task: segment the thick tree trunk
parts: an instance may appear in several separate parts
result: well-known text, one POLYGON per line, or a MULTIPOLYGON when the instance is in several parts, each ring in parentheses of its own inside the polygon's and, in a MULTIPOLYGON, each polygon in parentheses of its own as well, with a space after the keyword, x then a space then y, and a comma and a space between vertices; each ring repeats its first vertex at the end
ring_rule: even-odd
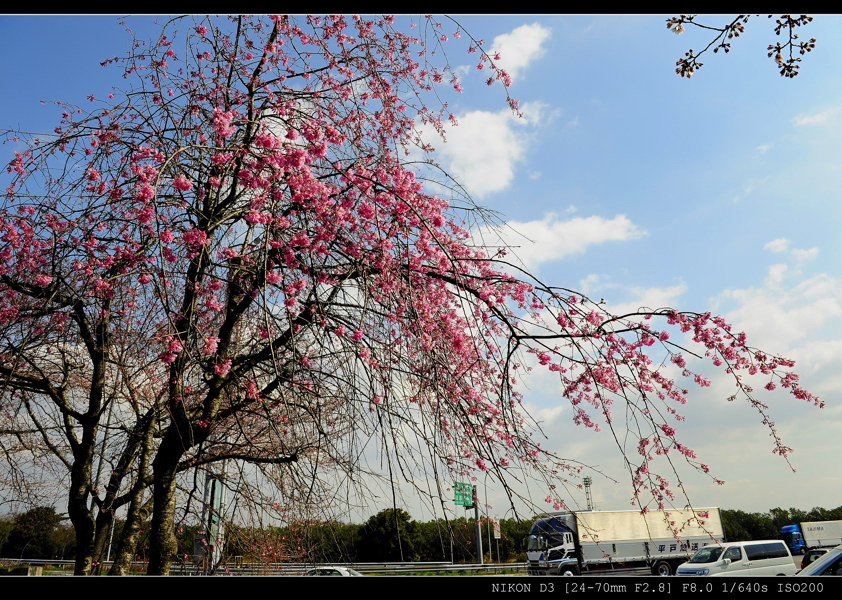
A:
POLYGON ((153 493, 154 510, 153 510, 150 534, 149 561, 147 575, 168 575, 177 550, 177 541, 174 531, 174 521, 176 505, 175 498, 175 474, 173 468, 172 472, 155 473, 155 481, 153 493))
POLYGON ((74 575, 86 575, 90 574, 93 561, 93 555, 95 531, 95 525, 94 520, 87 506, 87 479, 81 485, 72 478, 72 482, 68 504, 68 515, 74 528, 76 543, 76 553, 74 575))
POLYGON ((153 508, 150 535, 149 560, 147 575, 168 575, 177 551, 177 540, 174 530, 174 524, 176 508, 176 476, 178 463, 184 452, 180 437, 175 427, 171 426, 164 438, 153 462, 153 508))
POLYGON ((90 494, 89 490, 93 459, 96 430, 96 426, 83 425, 82 439, 74 450, 74 458, 71 470, 70 485, 67 508, 69 517, 76 533, 76 555, 74 571, 74 575, 89 575, 93 564, 94 544, 96 530, 94 518, 88 504, 90 494))

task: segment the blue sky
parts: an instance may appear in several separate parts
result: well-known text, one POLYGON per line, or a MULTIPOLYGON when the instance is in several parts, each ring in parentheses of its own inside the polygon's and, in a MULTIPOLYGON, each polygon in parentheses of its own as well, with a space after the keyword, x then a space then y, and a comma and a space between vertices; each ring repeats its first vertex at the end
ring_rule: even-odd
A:
MULTIPOLYGON (((615 307, 664 306, 723 314, 761 348, 795 359, 804 384, 828 403, 823 411, 783 395, 765 394, 784 440, 796 449, 791 458, 795 473, 773 453, 768 433, 748 406, 726 402, 732 383, 721 375, 710 388, 694 389, 678 432, 727 484, 722 487, 682 470, 687 491, 696 505, 762 510, 774 507, 835 507, 842 503, 842 476, 834 463, 842 448, 842 413, 837 400, 842 384, 842 250, 840 239, 842 174, 842 16, 819 16, 801 35, 818 39, 817 49, 805 57, 800 75, 791 81, 780 77, 765 48, 775 41, 771 20, 755 17, 729 53, 706 56, 703 68, 687 81, 674 74, 675 62, 685 51, 708 43, 704 33, 690 29, 679 37, 665 29, 666 15, 476 16, 456 17, 473 35, 499 51, 515 79, 509 93, 521 102, 525 118, 512 117, 499 86, 488 88, 461 44, 449 49, 450 64, 462 67, 464 94, 447 97, 461 124, 439 148, 438 160, 482 205, 496 210, 525 237, 506 239, 521 246, 520 257, 546 282, 580 290, 615 307)), ((116 17, 35 17, 0 16, 0 76, 6 92, 0 98, 1 128, 50 132, 60 112, 40 100, 60 99, 81 104, 89 93, 104 97, 119 80, 116 70, 99 67, 100 60, 126 51, 128 39, 116 17)), ((575 428, 550 376, 535 375, 523 392, 549 437, 547 444, 567 456, 592 464, 618 481, 595 477, 594 496, 599 509, 626 508, 630 491, 617 450, 608 437, 575 428)), ((151 16, 126 19, 142 35, 155 30, 151 16)), ((492 487, 489 501, 503 513, 502 495, 492 487)))

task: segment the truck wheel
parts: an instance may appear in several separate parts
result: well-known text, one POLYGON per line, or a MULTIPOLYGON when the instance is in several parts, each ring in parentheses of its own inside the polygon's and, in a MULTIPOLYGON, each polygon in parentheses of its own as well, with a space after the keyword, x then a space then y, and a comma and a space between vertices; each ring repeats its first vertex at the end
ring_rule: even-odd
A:
POLYGON ((669 562, 665 561, 658 561, 653 565, 652 570, 652 574, 658 576, 668 576, 673 575, 673 567, 669 562))
POLYGON ((577 573, 575 567, 572 567, 568 566, 563 568, 560 573, 561 576, 573 576, 577 575, 577 573))

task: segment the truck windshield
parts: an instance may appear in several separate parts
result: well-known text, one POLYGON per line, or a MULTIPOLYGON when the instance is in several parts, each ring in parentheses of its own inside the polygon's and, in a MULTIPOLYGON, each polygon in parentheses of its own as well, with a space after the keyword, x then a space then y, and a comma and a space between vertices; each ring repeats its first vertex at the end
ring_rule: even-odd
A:
POLYGON ((527 551, 541 550, 546 547, 546 542, 543 536, 537 535, 529 535, 526 540, 527 544, 527 551))
POLYGON ((723 548, 719 546, 706 546, 696 552, 692 558, 687 562, 692 563, 709 563, 717 561, 722 553, 723 548))
POLYGON ((796 532, 782 532, 782 536, 786 542, 790 545, 797 544, 801 541, 801 537, 800 533, 796 532))

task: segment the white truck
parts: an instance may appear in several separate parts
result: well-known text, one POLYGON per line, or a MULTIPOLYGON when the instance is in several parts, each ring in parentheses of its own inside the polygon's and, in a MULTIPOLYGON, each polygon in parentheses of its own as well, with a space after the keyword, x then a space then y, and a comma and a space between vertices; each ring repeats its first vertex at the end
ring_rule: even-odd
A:
POLYGON ((678 565, 684 562, 701 547, 708 543, 725 541, 719 508, 702 508, 694 510, 610 511, 590 511, 549 513, 537 519, 525 541, 529 575, 576 575, 614 570, 648 568, 655 575, 673 575, 678 565))

